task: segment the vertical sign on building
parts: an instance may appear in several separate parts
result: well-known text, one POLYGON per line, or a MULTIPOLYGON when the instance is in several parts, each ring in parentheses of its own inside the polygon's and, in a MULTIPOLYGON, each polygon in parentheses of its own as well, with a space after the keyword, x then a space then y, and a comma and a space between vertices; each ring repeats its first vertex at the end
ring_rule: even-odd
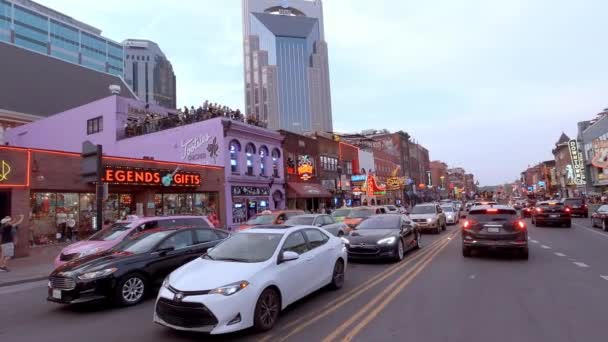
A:
POLYGON ((569 140, 569 148, 574 176, 574 183, 577 185, 585 185, 586 181, 583 158, 582 153, 579 149, 578 142, 577 140, 569 140))
POLYGON ((426 171, 427 179, 427 185, 429 186, 433 186, 432 181, 432 171, 426 171))

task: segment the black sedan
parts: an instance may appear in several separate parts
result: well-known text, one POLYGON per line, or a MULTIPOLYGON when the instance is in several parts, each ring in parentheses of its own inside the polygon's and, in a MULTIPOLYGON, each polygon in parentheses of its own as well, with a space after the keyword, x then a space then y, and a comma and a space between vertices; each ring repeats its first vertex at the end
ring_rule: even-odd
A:
POLYGON ((356 230, 351 232, 344 237, 348 253, 349 259, 365 259, 390 258, 398 261, 403 260, 405 252, 412 249, 416 249, 421 247, 421 235, 415 224, 404 215, 396 214, 385 214, 381 215, 374 215, 359 224, 356 230))
POLYGON ((532 223, 538 227, 545 225, 553 225, 564 226, 570 229, 571 225, 571 209, 563 204, 565 203, 554 201, 544 201, 538 203, 532 214, 532 223))
POLYGON ((81 303, 109 298, 119 305, 125 306, 138 304, 154 287, 155 283, 159 284, 173 270, 203 254, 210 248, 229 236, 229 233, 218 229, 204 228, 191 228, 189 229, 170 229, 141 234, 121 243, 111 250, 73 260, 59 267, 50 274, 49 279, 47 300, 58 303, 69 304, 81 303))

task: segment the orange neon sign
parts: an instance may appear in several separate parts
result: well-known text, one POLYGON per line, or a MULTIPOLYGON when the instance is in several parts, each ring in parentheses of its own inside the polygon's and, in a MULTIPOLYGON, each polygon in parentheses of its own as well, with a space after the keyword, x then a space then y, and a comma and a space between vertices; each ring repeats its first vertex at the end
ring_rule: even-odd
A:
POLYGON ((110 184, 131 185, 164 186, 168 187, 173 186, 197 186, 201 185, 202 181, 200 174, 193 172, 164 170, 135 168, 130 168, 114 166, 105 166, 103 177, 103 181, 110 184))

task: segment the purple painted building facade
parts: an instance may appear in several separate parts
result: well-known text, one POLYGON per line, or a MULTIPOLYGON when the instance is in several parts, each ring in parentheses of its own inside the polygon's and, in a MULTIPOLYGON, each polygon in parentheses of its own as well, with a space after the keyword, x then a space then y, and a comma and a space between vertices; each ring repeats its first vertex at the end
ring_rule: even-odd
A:
POLYGON ((214 118, 142 135, 127 137, 125 128, 129 120, 143 117, 154 112, 160 116, 176 115, 174 111, 117 96, 110 96, 94 102, 56 114, 44 119, 8 130, 5 135, 6 141, 12 146, 80 152, 83 141, 88 140, 95 144, 103 144, 104 154, 134 158, 147 158, 163 161, 223 167, 225 190, 226 221, 232 229, 265 209, 281 209, 285 207, 283 156, 281 145, 283 137, 277 132, 225 118, 214 118))

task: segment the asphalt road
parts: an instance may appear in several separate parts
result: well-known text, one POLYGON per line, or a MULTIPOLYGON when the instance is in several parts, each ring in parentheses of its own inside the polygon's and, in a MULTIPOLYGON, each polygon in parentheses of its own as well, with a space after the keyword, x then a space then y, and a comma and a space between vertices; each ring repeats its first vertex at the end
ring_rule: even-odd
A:
POLYGON ((351 339, 355 341, 527 341, 579 341, 590 342, 607 340, 608 274, 608 234, 591 228, 587 219, 575 219, 573 228, 530 228, 530 260, 522 261, 507 253, 478 255, 472 258, 462 258, 457 227, 453 226, 439 236, 424 235, 424 249, 409 254, 402 263, 350 263, 345 287, 339 291, 322 290, 286 309, 274 330, 260 335, 250 331, 218 337, 196 334, 174 332, 152 323, 153 299, 131 308, 114 308, 102 304, 67 307, 45 302, 46 282, 38 282, 0 289, 0 341, 135 341, 325 341, 351 339))

